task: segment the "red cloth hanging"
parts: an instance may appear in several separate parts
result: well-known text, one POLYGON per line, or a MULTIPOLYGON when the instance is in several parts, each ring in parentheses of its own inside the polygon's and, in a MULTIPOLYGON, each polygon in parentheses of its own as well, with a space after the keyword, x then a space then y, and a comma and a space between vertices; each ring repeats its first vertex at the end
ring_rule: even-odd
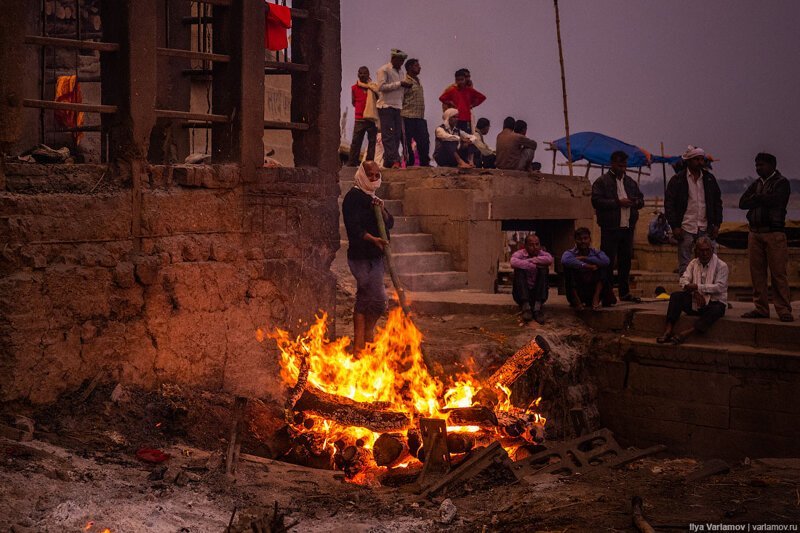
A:
POLYGON ((291 16, 291 11, 289 7, 279 5, 266 2, 267 8, 265 35, 265 49, 276 51, 286 49, 288 45, 287 30, 291 28, 292 23, 291 16))

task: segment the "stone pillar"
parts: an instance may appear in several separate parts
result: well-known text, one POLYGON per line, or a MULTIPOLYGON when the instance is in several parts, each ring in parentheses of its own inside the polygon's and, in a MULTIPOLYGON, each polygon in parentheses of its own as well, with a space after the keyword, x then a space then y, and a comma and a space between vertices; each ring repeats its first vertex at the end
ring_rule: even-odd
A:
POLYGON ((213 63, 212 112, 232 117, 232 124, 214 123, 212 130, 212 159, 219 162, 240 162, 242 169, 242 179, 247 182, 254 181, 257 169, 263 167, 264 151, 263 147, 264 87, 264 57, 265 7, 263 0, 243 0, 232 3, 230 7, 215 6, 213 10, 213 34, 214 52, 232 56, 229 63, 213 63))
POLYGON ((292 121, 309 122, 310 128, 306 131, 296 131, 293 135, 293 149, 295 166, 314 166, 332 173, 337 173, 339 168, 338 152, 340 141, 340 130, 339 126, 341 79, 340 5, 339 0, 294 0, 293 7, 308 10, 309 18, 293 20, 292 39, 292 61, 309 65, 309 71, 292 73, 292 121))
POLYGON ((11 151, 12 146, 20 140, 23 126, 23 114, 22 101, 24 97, 24 81, 27 74, 26 69, 34 69, 36 65, 26 65, 26 59, 24 39, 26 27, 20 22, 27 20, 27 10, 36 8, 33 3, 10 0, 0 0, 0 9, 2 13, 0 17, 0 153, 6 153, 11 151))
POLYGON ((116 115, 103 115, 103 123, 109 134, 109 153, 112 162, 144 161, 148 151, 150 134, 155 122, 156 85, 156 40, 158 11, 156 0, 102 0, 101 10, 104 41, 120 43, 119 52, 101 54, 102 82, 102 103, 119 106, 116 115))

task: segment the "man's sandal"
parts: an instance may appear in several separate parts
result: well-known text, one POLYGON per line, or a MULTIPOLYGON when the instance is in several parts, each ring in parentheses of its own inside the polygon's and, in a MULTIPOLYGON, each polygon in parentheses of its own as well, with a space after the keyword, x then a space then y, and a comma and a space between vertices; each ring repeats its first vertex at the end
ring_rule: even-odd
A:
POLYGON ((659 344, 663 344, 668 343, 672 341, 672 336, 670 335, 662 335, 655 340, 659 344))
POLYGON ((741 317, 743 318, 752 319, 768 319, 769 315, 761 313, 755 310, 753 310, 743 314, 741 317))

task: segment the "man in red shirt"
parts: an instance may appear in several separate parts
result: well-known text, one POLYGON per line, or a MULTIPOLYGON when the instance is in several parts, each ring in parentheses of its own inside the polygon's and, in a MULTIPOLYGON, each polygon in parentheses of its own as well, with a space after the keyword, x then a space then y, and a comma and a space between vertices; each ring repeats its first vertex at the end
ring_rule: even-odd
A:
POLYGON ((459 69, 455 74, 455 84, 447 88, 439 98, 442 103, 451 107, 455 107, 459 111, 458 118, 457 128, 467 133, 472 133, 471 120, 471 109, 479 105, 485 101, 487 97, 473 88, 471 78, 467 69, 459 69))
MULTIPOLYGON (((377 134, 376 116, 370 116, 364 117, 364 112, 370 97, 371 86, 370 71, 365 65, 358 69, 358 82, 351 86, 352 102, 355 112, 355 120, 348 164, 350 166, 359 166, 361 147, 366 133, 368 140, 368 146, 365 160, 371 162, 374 158, 377 134)), ((377 97, 373 91, 372 100, 373 115, 374 113, 374 102, 377 97)))

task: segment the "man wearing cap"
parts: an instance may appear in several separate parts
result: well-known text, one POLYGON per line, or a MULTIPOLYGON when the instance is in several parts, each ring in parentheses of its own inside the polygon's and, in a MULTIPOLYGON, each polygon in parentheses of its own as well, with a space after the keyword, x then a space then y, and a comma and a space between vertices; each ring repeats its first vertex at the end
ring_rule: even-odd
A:
POLYGON ((748 209, 747 216, 749 226, 748 253, 755 309, 744 314, 743 318, 769 318, 769 307, 767 276, 768 269, 771 276, 775 309, 780 320, 784 322, 793 321, 790 299, 790 289, 787 276, 788 248, 785 226, 786 210, 791 192, 789 180, 777 171, 777 161, 774 155, 760 152, 755 158, 755 167, 759 178, 752 183, 741 197, 739 204, 740 209, 748 209))
POLYGON ((412 87, 412 83, 404 79, 400 70, 408 54, 398 49, 392 49, 390 62, 379 68, 377 72, 377 83, 380 95, 377 104, 381 130, 382 143, 384 150, 384 160, 383 164, 385 168, 400 168, 399 146, 401 140, 402 128, 401 111, 403 107, 404 89, 412 87))
POLYGON ((721 191, 714 175, 704 168, 706 164, 706 154, 702 148, 689 146, 682 158, 687 167, 675 175, 669 181, 665 195, 665 213, 667 220, 678 243, 678 272, 682 276, 693 256, 693 250, 697 239, 702 236, 708 236, 713 242, 717 237, 722 220, 722 204, 721 191))

